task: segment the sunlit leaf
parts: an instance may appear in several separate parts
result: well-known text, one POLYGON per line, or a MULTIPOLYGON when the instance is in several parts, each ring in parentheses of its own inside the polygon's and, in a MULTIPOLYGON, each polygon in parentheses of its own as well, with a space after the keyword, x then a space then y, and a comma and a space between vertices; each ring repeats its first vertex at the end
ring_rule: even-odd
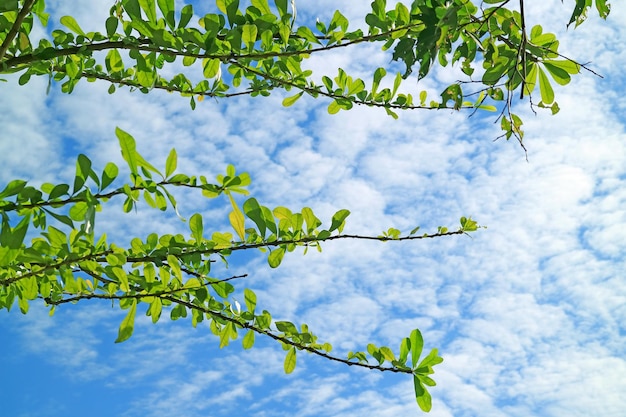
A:
POLYGON ((134 324, 136 312, 136 307, 137 301, 133 298, 131 306, 127 314, 123 320, 119 328, 118 332, 118 336, 114 343, 119 343, 124 341, 130 338, 134 330, 134 324))
POLYGON ((74 18, 75 17, 69 16, 64 16, 60 18, 60 23, 67 27, 69 29, 76 33, 81 35, 85 35, 85 33, 78 24, 74 18))
POLYGON ((296 366, 296 351, 295 347, 291 347, 288 351, 284 362, 284 370, 286 374, 288 374, 292 373, 296 366))

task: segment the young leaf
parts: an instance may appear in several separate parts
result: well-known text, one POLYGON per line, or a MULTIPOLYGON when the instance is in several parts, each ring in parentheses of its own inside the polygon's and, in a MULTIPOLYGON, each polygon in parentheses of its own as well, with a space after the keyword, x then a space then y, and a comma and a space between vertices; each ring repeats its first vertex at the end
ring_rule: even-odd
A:
POLYGON ((538 69, 539 77, 539 85, 541 94, 542 102, 547 105, 548 105, 554 102, 554 92, 547 76, 543 70, 540 68, 538 69))
POLYGON ((67 27, 67 28, 80 35, 85 35, 85 33, 80 27, 76 21, 72 16, 64 16, 60 18, 60 23, 67 27))
POLYGON ((245 289, 244 290, 244 298, 247 309, 249 311, 253 313, 255 309, 256 305, 256 301, 257 301, 255 293, 251 290, 247 288, 245 289))
POLYGON ((116 178, 118 174, 118 167, 110 162, 106 164, 101 177, 101 185, 100 189, 103 190, 109 186, 116 178))
POLYGON ((257 226, 259 231, 259 235, 264 238, 266 230, 266 224, 261 207, 256 199, 250 198, 244 202, 243 207, 245 213, 257 226))
POLYGON ((133 298, 131 306, 126 316, 119 327, 118 336, 114 343, 120 343, 130 338, 133 332, 134 328, 134 324, 136 312, 136 307, 137 301, 133 298))
POLYGON ((407 360, 410 349, 411 343, 409 338, 403 338, 403 339, 400 346, 400 352, 399 361, 403 364, 405 364, 407 360))
POLYGON ((443 362, 443 358, 439 356, 438 355, 438 349, 434 348, 433 348, 429 354, 422 360, 418 366, 418 368, 431 367, 443 362))
POLYGON ((244 349, 249 349, 254 346, 255 339, 255 335, 254 331, 250 330, 249 330, 243 338, 242 343, 244 349))
POLYGON ((284 107, 288 107, 292 105, 302 96, 304 92, 302 91, 297 94, 293 96, 285 98, 282 102, 282 104, 284 107))
POLYGON ((395 356, 391 349, 389 347, 385 346, 384 346, 379 349, 380 354, 386 359, 384 360, 386 360, 390 362, 394 360, 395 360, 395 356))
POLYGON ((425 388, 422 383, 417 376, 413 376, 414 383, 414 387, 416 399, 418 405, 422 411, 427 412, 431 411, 432 405, 432 400, 431 396, 425 388))
POLYGON ((285 253, 285 249, 282 247, 280 247, 275 249, 269 254, 268 258, 268 262, 270 266, 270 267, 275 268, 279 266, 283 258, 285 253))
POLYGON ((251 50, 252 50, 256 41, 258 30, 257 26, 253 24, 246 24, 242 26, 242 42, 251 50))
POLYGON ((420 331, 418 329, 414 329, 411 333, 409 338, 410 342, 411 356, 412 364, 412 368, 415 369, 418 363, 423 347, 423 338, 420 331))
POLYGON ((79 154, 77 159, 76 166, 76 173, 73 188, 73 193, 75 193, 82 188, 85 182, 91 171, 91 160, 86 156, 82 154, 79 154))
POLYGON ((203 220, 201 214, 195 213, 197 214, 192 215, 189 221, 189 226, 193 237, 198 246, 203 240, 203 220))
POLYGON ((18 194, 19 192, 23 190, 27 183, 26 181, 20 180, 14 180, 10 182, 9 182, 2 192, 0 192, 0 199, 6 198, 7 197, 18 194))
POLYGON ((239 237, 243 241, 245 238, 245 221, 244 216, 231 194, 228 194, 233 210, 229 215, 229 219, 232 226, 235 231, 239 237))
POLYGON ((150 23, 156 23, 156 9, 155 0, 139 0, 139 3, 150 23))
POLYGON ((296 349, 295 347, 291 347, 288 352, 285 359, 284 364, 284 370, 286 374, 290 374, 295 369, 296 365, 296 349))
POLYGON ((167 158, 166 163, 165 174, 166 178, 170 177, 170 175, 174 173, 177 167, 177 154, 175 150, 176 149, 172 149, 169 154, 167 158))
POLYGON ((173 30, 175 27, 175 0, 157 0, 157 3, 161 12, 165 18, 167 24, 169 28, 173 30))
POLYGON ((258 9, 261 13, 265 15, 267 14, 271 14, 271 10, 270 8, 267 0, 251 0, 251 4, 258 9))
POLYGON ((333 215, 332 219, 331 226, 328 230, 330 232, 335 231, 333 230, 339 229, 339 233, 340 232, 342 231, 345 219, 349 216, 350 212, 349 210, 343 209, 338 211, 333 215))
POLYGON ((133 137, 129 134, 116 126, 115 132, 120 144, 122 155, 124 159, 127 163, 129 167, 132 174, 136 175, 138 172, 138 168, 136 156, 137 155, 136 148, 136 143, 133 137))

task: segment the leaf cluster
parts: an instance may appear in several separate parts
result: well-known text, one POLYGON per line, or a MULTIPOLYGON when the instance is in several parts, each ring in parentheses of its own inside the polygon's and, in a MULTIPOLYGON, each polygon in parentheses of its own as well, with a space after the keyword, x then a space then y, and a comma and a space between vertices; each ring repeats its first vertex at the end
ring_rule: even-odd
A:
POLYGON ((257 249, 265 253, 270 267, 278 267, 286 254, 300 247, 321 249, 322 242, 338 239, 407 240, 447 236, 475 231, 478 227, 475 221, 463 216, 459 230, 450 233, 446 227, 439 227, 436 233, 417 235, 418 227, 405 236, 392 227, 384 236, 363 236, 342 234, 350 211, 342 209, 335 212, 327 226, 307 207, 296 213, 285 207, 267 208, 251 196, 240 207, 234 194, 247 195, 251 177, 246 173, 238 173, 232 164, 211 183, 203 176, 196 177, 177 172, 177 152, 171 150, 161 171, 138 153, 134 137, 117 127, 115 132, 129 172, 129 181, 125 183, 118 177, 119 168, 109 161, 101 171, 94 168, 91 160, 84 154, 77 156, 73 185, 45 183, 37 188, 20 179, 9 182, 0 193, 0 212, 2 219, 0 234, 0 309, 11 310, 16 301, 21 312, 25 314, 33 300, 42 299, 49 306, 51 316, 59 305, 93 299, 109 300, 127 312, 120 325, 116 342, 124 342, 133 334, 137 312, 145 306, 145 314, 156 324, 166 311, 172 321, 190 317, 192 326, 207 322, 210 330, 220 341, 220 347, 225 347, 243 331, 242 345, 247 350, 254 345, 256 333, 278 341, 287 352, 284 367, 287 374, 295 369, 297 351, 305 351, 330 360, 372 369, 413 374, 416 379, 416 395, 421 408, 429 410, 430 398, 423 385, 432 386, 430 377, 432 360, 426 359, 409 367, 406 363, 408 350, 415 359, 421 350, 421 336, 417 330, 403 342, 398 361, 388 348, 368 347, 368 353, 358 352, 344 359, 331 355, 332 345, 319 341, 306 324, 296 325, 288 321, 274 321, 267 310, 257 311, 257 295, 249 288, 243 288, 244 309, 234 297, 235 286, 230 282, 248 275, 219 278, 212 275, 212 263, 220 259, 228 265, 228 257, 235 251, 257 249), (232 209, 227 219, 233 231, 206 231, 204 217, 198 212, 188 219, 189 234, 150 234, 143 238, 133 237, 128 248, 109 241, 106 234, 96 234, 96 217, 106 203, 120 199, 123 213, 132 213, 143 202, 149 207, 164 211, 172 207, 180 219, 172 186, 199 192, 207 198, 225 197, 232 209), (28 244, 26 237, 31 226, 35 235, 28 244), (377 365, 368 364, 368 357, 377 361, 377 365), (391 366, 382 366, 386 359, 391 366))
MULTIPOLYGON (((385 0, 374 0, 365 19, 367 33, 360 29, 350 30, 348 19, 338 10, 328 22, 317 21, 314 25, 296 25, 295 10, 290 9, 287 0, 254 0, 245 9, 238 0, 217 0, 218 13, 209 13, 192 22, 195 15, 191 3, 178 8, 174 0, 119 0, 112 6, 103 31, 86 32, 71 15, 59 19, 63 27, 50 32, 49 37, 37 40, 30 37, 35 17, 45 26, 48 21, 44 0, 28 0, 20 7, 18 2, 7 2, 0 13, 0 73, 21 72, 20 84, 26 84, 32 75, 47 75, 51 83, 61 83, 61 90, 70 94, 81 79, 108 82, 110 94, 122 85, 146 93, 156 89, 179 93, 188 98, 193 109, 203 97, 225 98, 242 95, 267 96, 275 89, 297 90, 297 94, 284 98, 283 105, 290 106, 305 94, 330 99, 328 111, 332 114, 361 105, 380 107, 395 118, 399 109, 481 109, 495 112, 499 107, 503 136, 522 139, 521 119, 510 111, 514 94, 530 96, 538 84, 542 100, 536 106, 550 108, 553 114, 560 110, 549 78, 563 86, 584 67, 559 53, 556 37, 535 24, 528 34, 523 10, 508 9, 509 0, 491 0, 477 5, 467 0, 443 0, 413 1, 409 6, 399 2, 389 8, 385 0), (336 76, 329 74, 314 75, 304 62, 313 55, 366 43, 378 43, 384 51, 390 51, 390 59, 404 64, 404 72, 395 74, 390 87, 380 88, 388 71, 384 68, 374 68, 371 82, 355 77, 338 67, 336 76), (444 88, 437 99, 429 99, 426 90, 415 92, 403 82, 415 71, 419 80, 427 76, 435 65, 445 66, 459 64, 467 77, 444 88), (167 77, 166 66, 179 61, 190 70, 167 77), (202 75, 199 80, 191 75, 193 67, 199 68, 202 75)), ((577 0, 569 23, 582 24, 593 0, 577 0)), ((605 0, 596 0, 595 5, 601 17, 606 19, 611 7, 605 0)))

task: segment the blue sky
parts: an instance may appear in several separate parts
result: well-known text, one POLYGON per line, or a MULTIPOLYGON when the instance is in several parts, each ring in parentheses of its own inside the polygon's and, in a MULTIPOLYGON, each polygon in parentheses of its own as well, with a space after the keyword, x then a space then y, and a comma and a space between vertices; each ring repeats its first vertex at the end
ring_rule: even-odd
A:
MULTIPOLYGON (((277 270, 270 269, 262 255, 233 258, 229 269, 214 272, 221 277, 247 273, 248 277, 237 284, 239 302, 245 285, 256 291, 259 307, 271 311, 274 318, 306 324, 339 355, 365 348, 369 342, 394 348, 416 326, 423 332, 426 347, 437 347, 446 361, 436 368, 432 416, 623 416, 626 409, 626 150, 624 81, 626 9, 615 3, 608 23, 593 17, 577 30, 564 31, 571 5, 554 1, 527 7, 527 20, 559 34, 563 53, 590 64, 604 79, 584 73, 556 92, 561 111, 556 117, 542 111, 535 117, 524 102, 517 109, 524 116, 528 159, 516 142, 492 141, 499 133, 493 114, 472 116, 447 111, 403 113, 395 121, 377 109, 357 108, 331 117, 326 111, 327 102, 304 97, 291 107, 281 108, 282 94, 256 99, 205 100, 192 112, 186 99, 163 93, 143 95, 122 89, 108 96, 106 84, 81 82, 72 95, 62 95, 58 86, 46 96, 46 79, 35 79, 21 88, 15 76, 0 86, 0 184, 19 177, 36 183, 71 181, 77 153, 88 154, 99 168, 111 160, 124 167, 114 132, 116 125, 135 136, 140 153, 160 167, 172 146, 178 151, 180 172, 211 177, 223 172, 229 162, 252 176, 251 193, 266 206, 310 207, 325 221, 339 208, 351 209, 345 232, 376 235, 391 226, 407 232, 419 224, 427 232, 441 225, 456 226, 460 216, 471 216, 488 227, 468 237, 386 244, 357 241, 328 242, 321 253, 291 253, 277 270)), ((283 375, 283 350, 275 344, 258 338, 254 349, 245 352, 237 341, 221 351, 207 326, 163 320, 154 325, 139 312, 134 336, 123 344, 113 344, 123 313, 106 303, 88 302, 60 307, 52 318, 42 305, 33 305, 28 315, 0 312, 0 365, 3 369, 0 402, 6 416, 239 416, 378 416, 419 415, 410 378, 357 370, 300 353, 295 373, 283 375)), ((122 215, 121 201, 109 203, 95 227, 121 242, 152 233, 188 232, 172 211, 162 214, 143 206, 134 214, 122 215)), ((313 57, 308 65, 318 74, 333 73, 338 66, 365 78, 375 67, 387 65, 390 57, 373 45, 313 57)), ((50 2, 51 22, 71 13, 85 30, 103 30, 110 1, 50 2)), ((226 229, 227 205, 186 193, 179 208, 185 217, 200 211, 205 217, 205 228, 226 229)), ((297 5, 301 19, 327 18, 339 7, 355 25, 367 12, 368 2, 353 4, 322 1, 297 5)), ((433 89, 457 79, 457 69, 436 71, 419 87, 433 89)))

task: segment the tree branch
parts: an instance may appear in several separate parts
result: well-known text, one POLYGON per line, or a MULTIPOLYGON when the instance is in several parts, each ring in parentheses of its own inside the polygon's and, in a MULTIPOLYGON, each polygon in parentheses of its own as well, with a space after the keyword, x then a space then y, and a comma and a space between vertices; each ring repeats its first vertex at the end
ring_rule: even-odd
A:
POLYGON ((30 11, 36 0, 25 0, 22 8, 18 14, 15 21, 3 42, 0 46, 0 63, 5 55, 12 42, 19 32, 20 27, 23 21, 30 11))
MULTIPOLYGON (((467 234, 462 229, 457 231, 441 233, 442 232, 420 235, 406 236, 395 238, 384 236, 342 235, 336 235, 321 239, 314 237, 306 237, 299 239, 286 239, 271 241, 266 241, 255 243, 231 242, 233 246, 225 247, 191 250, 187 251, 183 250, 174 256, 180 257, 198 255, 210 255, 219 253, 225 250, 234 251, 294 244, 297 245, 305 245, 309 243, 316 243, 344 239, 349 239, 379 241, 379 242, 417 240, 456 235, 467 234)), ((32 271, 10 278, 0 280, 0 286, 7 286, 16 282, 33 276, 37 276, 48 271, 57 269, 65 265, 78 264, 85 261, 106 262, 106 255, 113 254, 113 250, 109 249, 101 252, 92 253, 76 258, 66 258, 52 264, 32 262, 28 265, 40 267, 37 271, 32 271)), ((126 264, 141 263, 162 263, 171 253, 166 251, 158 256, 150 256, 150 255, 134 257, 130 256, 126 258, 126 264)), ((229 279, 241 278, 238 276, 229 279)))
POLYGON ((164 292, 149 294, 129 294, 119 295, 97 294, 82 294, 60 300, 53 300, 49 298, 44 299, 48 304, 56 306, 63 304, 92 299, 119 300, 128 299, 135 299, 139 300, 149 297, 157 297, 186 307, 220 319, 231 323, 238 327, 247 329, 271 338, 279 342, 286 344, 332 361, 339 362, 349 366, 356 366, 383 372, 403 373, 412 374, 412 370, 408 369, 401 369, 393 367, 386 367, 379 365, 371 365, 366 363, 356 362, 330 355, 325 352, 304 344, 293 341, 287 337, 276 334, 267 329, 263 329, 247 321, 230 316, 218 311, 209 309, 205 307, 175 297, 171 295, 188 289, 182 288, 175 290, 164 292))

